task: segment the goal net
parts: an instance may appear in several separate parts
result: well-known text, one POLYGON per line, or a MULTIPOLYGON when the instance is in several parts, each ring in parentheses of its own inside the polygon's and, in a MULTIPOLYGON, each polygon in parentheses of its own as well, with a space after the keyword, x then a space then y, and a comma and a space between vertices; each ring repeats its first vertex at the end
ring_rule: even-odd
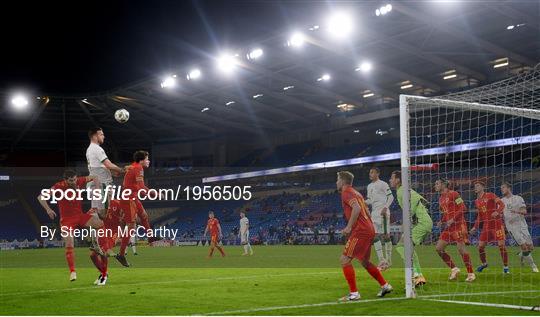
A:
POLYGON ((540 66, 512 78, 474 89, 433 98, 401 95, 400 103, 402 201, 405 254, 405 277, 407 296, 451 303, 537 310, 540 303, 540 273, 534 273, 531 261, 540 262, 540 251, 536 249, 531 252, 531 243, 538 247, 540 239, 540 66), (468 252, 476 279, 471 282, 464 281, 468 276, 466 265, 467 257, 460 255, 468 252), (432 220, 432 230, 426 230, 424 210, 432 220), (506 183, 514 196, 504 195, 501 185, 506 183), (449 280, 452 270, 450 266, 460 269, 455 280, 449 280), (426 280, 426 284, 418 283, 418 269, 419 265, 420 272, 426 280), (506 202, 504 211, 498 213, 493 209, 502 208, 499 201, 506 202), (482 220, 475 226, 478 216, 482 220), (523 207, 517 195, 523 199, 523 207), (463 218, 464 226, 458 225, 463 218), (462 241, 465 247, 459 248, 462 241), (471 233, 473 227, 478 229, 471 233))

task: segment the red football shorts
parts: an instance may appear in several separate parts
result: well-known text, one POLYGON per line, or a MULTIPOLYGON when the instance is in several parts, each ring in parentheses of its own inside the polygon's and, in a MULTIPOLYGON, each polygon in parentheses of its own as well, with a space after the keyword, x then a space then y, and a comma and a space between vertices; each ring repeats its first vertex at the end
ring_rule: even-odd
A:
POLYGON ((351 235, 348 240, 343 251, 343 255, 344 255, 350 258, 355 258, 361 261, 370 259, 371 251, 371 247, 373 239, 373 236, 369 236, 351 235))
POLYGON ((440 234, 439 240, 442 240, 448 243, 456 242, 459 243, 463 243, 467 244, 469 243, 467 227, 465 223, 461 223, 463 224, 456 225, 446 229, 440 234))
POLYGON ((498 227, 500 228, 496 228, 490 229, 492 228, 486 228, 482 230, 479 237, 479 241, 484 242, 505 241, 506 237, 505 236, 505 231, 504 227, 498 227))
POLYGON ((211 237, 211 243, 217 244, 219 242, 219 238, 217 234, 212 234, 211 237))
POLYGON ((124 212, 124 222, 127 224, 136 222, 136 215, 142 212, 145 212, 141 202, 137 199, 134 200, 130 199, 129 200, 125 200, 121 201, 121 205, 124 212))
POLYGON ((82 212, 79 214, 74 216, 66 217, 61 218, 60 221, 61 226, 64 226, 69 228, 70 229, 74 229, 78 227, 85 227, 87 222, 92 218, 92 214, 90 213, 82 213, 82 212))

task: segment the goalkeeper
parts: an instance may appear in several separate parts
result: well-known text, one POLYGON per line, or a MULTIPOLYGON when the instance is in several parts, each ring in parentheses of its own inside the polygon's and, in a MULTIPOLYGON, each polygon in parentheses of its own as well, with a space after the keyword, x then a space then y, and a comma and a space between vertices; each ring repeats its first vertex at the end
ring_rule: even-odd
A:
MULTIPOLYGON (((425 205, 427 202, 422 196, 415 191, 411 189, 410 208, 411 217, 415 220, 412 229, 412 237, 413 245, 415 246, 422 243, 426 237, 430 234, 433 226, 432 220, 425 205)), ((397 199, 400 207, 403 208, 403 190, 401 182, 401 171, 395 171, 391 173, 390 186, 396 190, 397 199)), ((422 273, 418 257, 413 248, 413 270, 414 274, 413 277, 415 286, 426 284, 426 280, 422 273)), ((404 257, 403 235, 396 249, 396 250, 403 259, 404 257)))

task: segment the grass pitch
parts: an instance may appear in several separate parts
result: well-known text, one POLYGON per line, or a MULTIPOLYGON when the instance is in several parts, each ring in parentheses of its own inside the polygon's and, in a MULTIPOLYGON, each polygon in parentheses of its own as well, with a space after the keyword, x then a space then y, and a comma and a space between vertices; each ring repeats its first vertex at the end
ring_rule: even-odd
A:
MULTIPOLYGON (((241 257, 241 247, 225 247, 228 257, 207 259, 207 247, 148 248, 139 246, 139 256, 129 255, 130 268, 121 267, 112 257, 109 261, 110 277, 106 286, 100 287, 92 285, 98 274, 90 262, 87 249, 76 248, 77 282, 68 282, 69 274, 62 249, 17 250, 0 252, 0 315, 207 315, 450 315, 539 315, 539 311, 487 306, 491 303, 528 307, 540 305, 540 274, 531 273, 528 267, 520 267, 516 249, 509 249, 512 274, 503 276, 497 248, 489 248, 488 259, 491 265, 485 272, 477 274, 478 280, 471 284, 464 283, 465 271, 454 247, 449 248, 454 260, 463 270, 458 282, 447 282, 449 269, 443 266, 432 245, 417 248, 428 284, 418 291, 418 299, 404 299, 404 280, 400 257, 394 255, 394 266, 383 274, 396 290, 383 299, 376 298, 379 285, 356 263, 358 284, 362 297, 361 301, 339 305, 336 300, 349 291, 340 269, 338 259, 343 246, 254 246, 255 256, 241 257), (481 306, 457 302, 478 302, 481 306)), ((473 263, 478 264, 477 250, 471 247, 473 263)), ((540 263, 540 257, 536 255, 535 260, 540 263)))

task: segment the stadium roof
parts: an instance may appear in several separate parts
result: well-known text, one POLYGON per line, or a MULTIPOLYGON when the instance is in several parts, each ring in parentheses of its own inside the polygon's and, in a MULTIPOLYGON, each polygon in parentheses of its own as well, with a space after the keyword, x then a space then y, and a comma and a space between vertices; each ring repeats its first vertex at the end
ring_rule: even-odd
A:
MULTIPOLYGON (((499 2, 449 3, 423 2, 392 3, 392 12, 377 17, 375 11, 380 3, 364 2, 345 11, 353 17, 354 29, 353 34, 341 41, 329 37, 324 20, 307 16, 296 29, 285 28, 235 47, 229 47, 228 52, 238 61, 235 70, 226 75, 216 70, 216 56, 205 60, 189 61, 171 70, 168 76, 175 75, 176 87, 162 88, 163 78, 158 76, 96 94, 32 96, 30 112, 18 113, 7 107, 3 107, 0 118, 1 150, 45 150, 81 148, 87 144, 86 131, 92 125, 103 126, 108 139, 115 148, 127 150, 149 146, 157 142, 171 140, 178 142, 220 137, 250 138, 303 129, 326 129, 337 126, 358 125, 365 118, 382 118, 395 114, 399 93, 433 96, 461 90, 502 79, 532 67, 540 61, 539 21, 540 15, 538 4, 534 2, 499 2), (131 115, 128 123, 121 125, 114 120, 114 111, 121 108, 127 108, 131 115), (304 34, 305 42, 301 47, 286 45, 294 31, 304 34), (258 60, 246 57, 254 48, 262 48, 263 54, 258 60), (201 71, 201 78, 188 80, 186 76, 195 67, 201 71), (362 62, 371 62, 372 70, 364 72, 360 68, 362 62), (322 80, 324 74, 329 74, 329 80, 322 80)), ((6 91, 3 96, 9 101, 10 95, 6 91)))

